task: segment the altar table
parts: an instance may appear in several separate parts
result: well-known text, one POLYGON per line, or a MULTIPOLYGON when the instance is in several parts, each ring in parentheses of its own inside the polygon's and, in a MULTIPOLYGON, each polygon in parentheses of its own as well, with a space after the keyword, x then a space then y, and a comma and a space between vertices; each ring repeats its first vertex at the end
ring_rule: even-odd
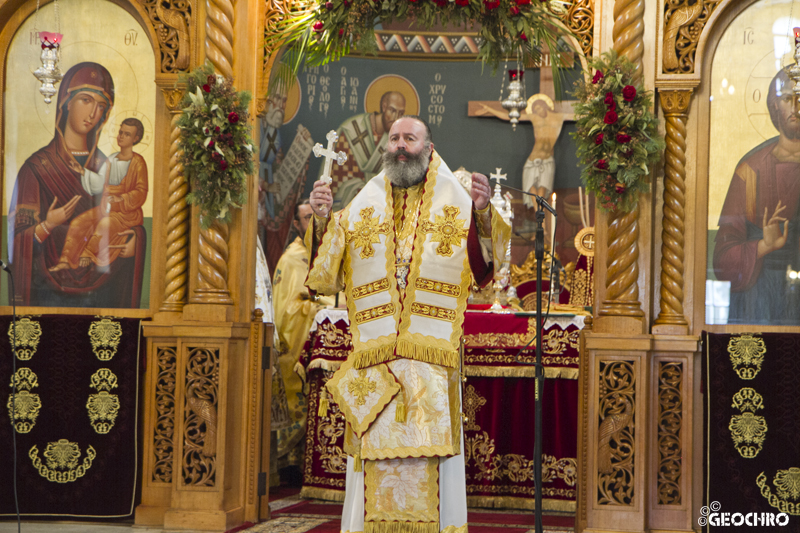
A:
MULTIPOLYGON (((468 503, 470 507, 534 508, 533 458, 534 434, 534 381, 535 341, 518 355, 519 350, 535 337, 535 319, 529 314, 499 314, 467 310, 465 320, 464 372, 468 378, 465 384, 463 401, 464 423, 464 442, 468 503)), ((550 316, 543 329, 543 360, 546 376, 543 397, 543 437, 542 458, 543 510, 574 511, 576 503, 579 336, 585 317, 578 315, 550 316)), ((317 314, 303 355, 297 369, 309 383, 308 420, 303 467, 303 487, 300 496, 340 501, 344 499, 346 455, 343 451, 345 422, 335 403, 331 401, 327 416, 317 416, 321 388, 346 358, 352 348, 346 311, 341 309, 323 309, 317 314)))

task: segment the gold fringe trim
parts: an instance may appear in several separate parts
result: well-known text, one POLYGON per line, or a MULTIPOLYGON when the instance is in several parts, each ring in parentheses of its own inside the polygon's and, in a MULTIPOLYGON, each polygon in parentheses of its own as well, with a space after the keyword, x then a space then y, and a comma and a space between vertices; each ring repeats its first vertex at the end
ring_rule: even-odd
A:
POLYGON ((406 340, 400 340, 397 345, 397 355, 401 357, 452 368, 457 368, 459 365, 459 349, 447 349, 413 343, 406 340))
POLYGON ((389 522, 381 521, 375 522, 365 521, 364 526, 364 533, 440 533, 439 526, 439 522, 389 522))
POLYGON ((300 498, 325 500, 339 502, 343 502, 345 499, 345 490, 328 489, 316 487, 302 486, 300 493, 300 498))
MULTIPOLYGON (((308 364, 307 371, 319 369, 330 371, 334 372, 339 369, 343 361, 331 361, 324 359, 315 359, 308 364)), ((300 373, 297 371, 297 367, 295 367, 295 372, 300 373)))
POLYGON ((468 524, 464 524, 464 525, 459 527, 454 525, 451 525, 444 528, 441 532, 442 533, 468 533, 468 524))
POLYGON ((362 472, 362 459, 359 453, 357 453, 354 457, 354 466, 353 471, 356 472, 362 472))
MULTIPOLYGON (((502 496, 467 496, 467 501, 468 507, 501 508, 509 508, 530 510, 535 508, 535 501, 533 497, 526 498, 502 496)), ((543 511, 576 512, 576 501, 542 498, 542 507, 543 511)))
POLYGON ((394 344, 390 344, 358 352, 351 355, 353 362, 353 367, 357 369, 361 369, 365 368, 395 359, 394 353, 395 349, 394 344))
MULTIPOLYGON (((535 378, 535 367, 532 365, 514 367, 494 366, 464 366, 466 376, 479 377, 510 377, 535 378)), ((544 367, 545 378, 550 379, 554 379, 559 378, 576 380, 579 376, 579 369, 568 367, 544 367)))
POLYGON ((397 402, 395 416, 395 421, 399 423, 406 423, 406 407, 404 395, 402 388, 397 395, 397 402))

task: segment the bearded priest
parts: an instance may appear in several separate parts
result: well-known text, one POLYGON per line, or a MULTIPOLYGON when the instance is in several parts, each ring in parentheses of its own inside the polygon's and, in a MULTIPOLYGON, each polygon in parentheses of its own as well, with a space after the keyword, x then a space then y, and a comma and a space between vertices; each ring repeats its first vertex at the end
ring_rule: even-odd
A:
POLYGON ((309 198, 315 219, 305 236, 311 258, 307 288, 323 295, 345 290, 354 350, 325 387, 346 418, 345 451, 348 455, 342 533, 467 533, 466 489, 461 408, 460 342, 471 283, 486 285, 504 256, 511 229, 489 204, 491 188, 485 175, 473 174, 470 193, 463 188, 434 148, 428 124, 418 117, 404 116, 391 125, 382 171, 369 182, 344 210, 331 214, 332 195, 324 180, 317 181, 309 198))

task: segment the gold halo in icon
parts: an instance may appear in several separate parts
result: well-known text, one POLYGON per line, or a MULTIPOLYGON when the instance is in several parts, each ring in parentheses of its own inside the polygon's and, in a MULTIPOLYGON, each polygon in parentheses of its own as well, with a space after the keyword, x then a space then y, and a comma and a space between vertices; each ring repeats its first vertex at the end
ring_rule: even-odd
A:
POLYGON ((365 93, 364 101, 365 111, 369 113, 380 112, 380 102, 381 98, 385 93, 393 91, 401 93, 405 99, 406 105, 404 115, 418 115, 420 107, 420 99, 417 91, 411 82, 403 76, 392 74, 388 74, 379 77, 371 82, 365 93))

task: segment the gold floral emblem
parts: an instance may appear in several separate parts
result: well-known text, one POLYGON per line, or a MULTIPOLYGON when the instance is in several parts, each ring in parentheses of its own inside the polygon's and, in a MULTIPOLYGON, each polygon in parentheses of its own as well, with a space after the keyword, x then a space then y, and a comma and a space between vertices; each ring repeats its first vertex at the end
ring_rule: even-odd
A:
POLYGON ((739 409, 743 414, 732 416, 729 424, 729 428, 734 445, 743 458, 755 458, 763 447, 768 427, 764 417, 755 415, 756 410, 764 408, 762 396, 752 388, 744 387, 733 396, 732 407, 739 409))
POLYGON ((117 395, 111 394, 109 391, 117 387, 117 377, 108 369, 99 369, 91 378, 91 387, 96 389, 98 393, 89 396, 86 406, 91 424, 97 433, 102 434, 107 434, 113 427, 120 408, 120 403, 117 395))
POLYGON ((20 368, 12 378, 10 386, 12 387, 16 386, 17 392, 9 395, 7 406, 10 418, 13 419, 15 428, 18 433, 29 433, 34 427, 42 405, 39 395, 31 392, 31 389, 38 386, 38 379, 34 372, 28 368, 20 368))
POLYGON ((40 324, 27 318, 23 318, 15 322, 12 322, 9 326, 8 334, 10 342, 16 347, 17 358, 21 360, 30 360, 36 352, 42 333, 42 329, 40 324))
POLYGON ((376 391, 377 387, 377 383, 369 379, 366 375, 366 370, 359 370, 359 377, 352 380, 347 384, 348 391, 354 396, 356 397, 356 405, 364 405, 366 402, 366 397, 371 393, 376 391))
POLYGON ((89 329, 89 334, 93 350, 98 359, 102 361, 110 361, 116 353, 122 334, 121 324, 108 318, 104 318, 98 321, 92 322, 89 329))
POLYGON ((380 243, 379 234, 388 235, 390 230, 390 226, 388 222, 379 223, 379 216, 372 217, 374 211, 374 207, 366 207, 360 211, 361 221, 355 222, 353 230, 348 230, 346 234, 346 240, 353 243, 354 248, 361 248, 360 256, 362 260, 374 256, 374 249, 371 245, 380 243))
POLYGON ((96 454, 93 447, 89 446, 86 451, 86 456, 81 463, 81 451, 77 443, 71 442, 66 439, 61 439, 56 442, 49 442, 44 453, 46 464, 43 464, 39 456, 39 451, 36 445, 31 448, 28 455, 41 476, 52 482, 67 483, 75 481, 84 475, 91 466, 96 454))
POLYGON ((772 492, 772 488, 767 484, 767 475, 763 472, 758 475, 756 479, 756 484, 759 488, 762 496, 767 499, 769 505, 776 508, 781 512, 796 516, 800 515, 800 503, 796 503, 800 498, 800 468, 796 467, 792 467, 786 470, 778 470, 773 479, 773 483, 775 487, 775 493, 772 492))
POLYGON ((453 206, 445 205, 443 209, 445 216, 435 215, 435 223, 428 220, 423 221, 421 227, 422 232, 426 234, 433 234, 431 241, 440 243, 436 250, 436 254, 449 257, 453 254, 452 245, 461 247, 461 241, 467 238, 469 232, 463 227, 467 220, 455 218, 460 212, 460 208, 453 206))
POLYGON ((750 380, 754 378, 760 370, 766 352, 766 348, 764 340, 751 334, 743 334, 739 336, 731 338, 728 345, 728 350, 734 370, 742 380, 750 380))

